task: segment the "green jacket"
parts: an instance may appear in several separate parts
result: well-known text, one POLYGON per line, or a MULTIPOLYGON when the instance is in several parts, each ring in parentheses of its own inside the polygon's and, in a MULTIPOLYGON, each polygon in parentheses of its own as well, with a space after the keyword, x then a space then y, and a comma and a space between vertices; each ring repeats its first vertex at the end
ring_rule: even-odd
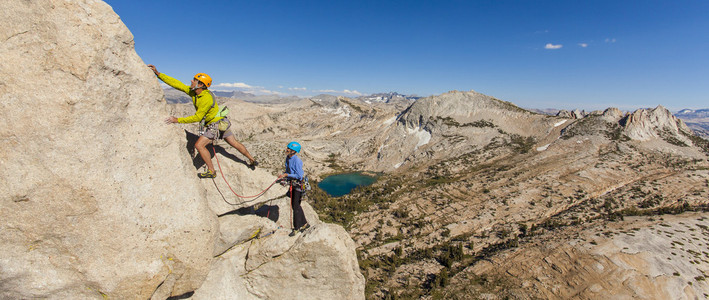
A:
POLYGON ((199 122, 206 116, 205 121, 207 125, 222 119, 222 117, 216 117, 219 110, 218 105, 213 98, 211 93, 205 89, 198 96, 194 91, 190 90, 190 87, 171 77, 161 72, 158 78, 170 86, 185 93, 191 97, 194 106, 196 110, 195 114, 191 116, 177 119, 179 123, 192 123, 199 122), (214 102, 214 107, 211 106, 214 102))

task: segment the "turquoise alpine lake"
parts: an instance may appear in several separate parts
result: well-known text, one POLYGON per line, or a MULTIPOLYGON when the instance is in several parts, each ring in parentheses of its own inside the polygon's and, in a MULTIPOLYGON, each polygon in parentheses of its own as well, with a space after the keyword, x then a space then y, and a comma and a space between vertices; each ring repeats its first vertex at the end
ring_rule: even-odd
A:
POLYGON ((360 172, 353 173, 349 173, 333 175, 324 178, 318 185, 318 187, 326 192, 329 196, 337 197, 345 195, 351 192, 355 188, 359 186, 367 186, 372 184, 376 181, 376 177, 369 176, 365 175, 360 172))

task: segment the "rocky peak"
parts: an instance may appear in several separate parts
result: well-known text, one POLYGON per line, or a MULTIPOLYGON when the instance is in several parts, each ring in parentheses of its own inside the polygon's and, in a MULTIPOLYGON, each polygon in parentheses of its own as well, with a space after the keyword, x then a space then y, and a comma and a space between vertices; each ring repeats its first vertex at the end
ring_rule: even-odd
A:
POLYGON ((511 140, 530 142, 546 134, 559 121, 552 117, 534 113, 520 108, 510 103, 473 91, 465 92, 453 91, 437 96, 433 96, 419 99, 398 115, 390 119, 392 123, 387 123, 383 133, 375 137, 369 142, 374 159, 372 169, 379 170, 405 169, 411 166, 419 166, 440 159, 449 158, 458 154, 470 152, 477 147, 483 147, 497 141, 508 141, 507 145, 512 145, 511 140))
POLYGON ((466 92, 453 91, 437 96, 433 96, 420 99, 414 103, 404 112, 401 121, 412 127, 416 127, 424 125, 420 123, 425 119, 440 117, 450 117, 456 119, 468 118, 478 114, 483 111, 502 107, 498 102, 502 102, 501 101, 480 93, 474 91, 466 92))
POLYGON ((623 112, 617 108, 612 107, 605 109, 601 115, 601 118, 608 122, 616 123, 617 122, 623 117, 623 112))
POLYGON ((577 109, 573 111, 572 110, 571 114, 574 119, 580 119, 586 116, 587 115, 585 111, 583 110, 579 110, 577 109))
POLYGON ((577 110, 570 111, 564 110, 560 110, 556 115, 556 116, 564 118, 575 119, 580 119, 584 118, 587 114, 584 110, 575 109, 577 110))
POLYGON ((531 126, 540 129, 535 126, 538 115, 518 107, 511 103, 504 101, 473 91, 464 92, 458 91, 453 91, 437 96, 433 96, 419 99, 402 113, 399 122, 409 128, 421 128, 431 131, 444 125, 456 127, 475 124, 483 121, 490 126, 499 126, 506 131, 530 136, 532 132, 524 128, 531 126))
POLYGON ((692 135, 691 131, 683 121, 675 117, 671 112, 659 104, 655 109, 639 109, 629 114, 619 122, 626 128, 624 130, 627 136, 635 140, 646 141, 655 138, 662 138, 670 135, 686 143, 691 143, 685 135, 692 135))
POLYGON ((563 110, 559 110, 556 114, 557 117, 566 118, 572 118, 571 113, 567 110, 561 109, 563 110))

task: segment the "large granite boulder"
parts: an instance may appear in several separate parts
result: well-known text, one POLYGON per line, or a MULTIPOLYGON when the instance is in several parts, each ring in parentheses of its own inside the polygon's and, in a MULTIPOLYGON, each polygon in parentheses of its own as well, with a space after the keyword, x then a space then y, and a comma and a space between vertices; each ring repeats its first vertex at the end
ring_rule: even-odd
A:
POLYGON ((184 155, 185 141, 179 129, 161 123, 166 114, 162 92, 155 78, 135 52, 131 33, 107 4, 97 1, 3 1, 0 5, 0 36, 2 40, 0 64, 0 114, 5 122, 0 128, 1 149, 0 223, 0 296, 14 298, 28 298, 84 295, 98 297, 103 294, 113 298, 149 298, 160 283, 169 282, 171 294, 181 294, 198 288, 209 271, 218 222, 204 199, 204 191, 196 178, 188 156, 184 155))

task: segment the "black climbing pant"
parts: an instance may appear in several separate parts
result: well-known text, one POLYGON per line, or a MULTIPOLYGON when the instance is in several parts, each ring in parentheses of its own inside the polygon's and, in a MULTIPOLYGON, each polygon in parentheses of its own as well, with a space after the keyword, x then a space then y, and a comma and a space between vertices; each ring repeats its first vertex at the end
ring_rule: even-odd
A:
POLYGON ((293 212, 293 229, 295 230, 299 229, 307 223, 303 210, 301 206, 301 201, 303 193, 296 188, 292 188, 290 192, 291 200, 291 205, 293 212))

